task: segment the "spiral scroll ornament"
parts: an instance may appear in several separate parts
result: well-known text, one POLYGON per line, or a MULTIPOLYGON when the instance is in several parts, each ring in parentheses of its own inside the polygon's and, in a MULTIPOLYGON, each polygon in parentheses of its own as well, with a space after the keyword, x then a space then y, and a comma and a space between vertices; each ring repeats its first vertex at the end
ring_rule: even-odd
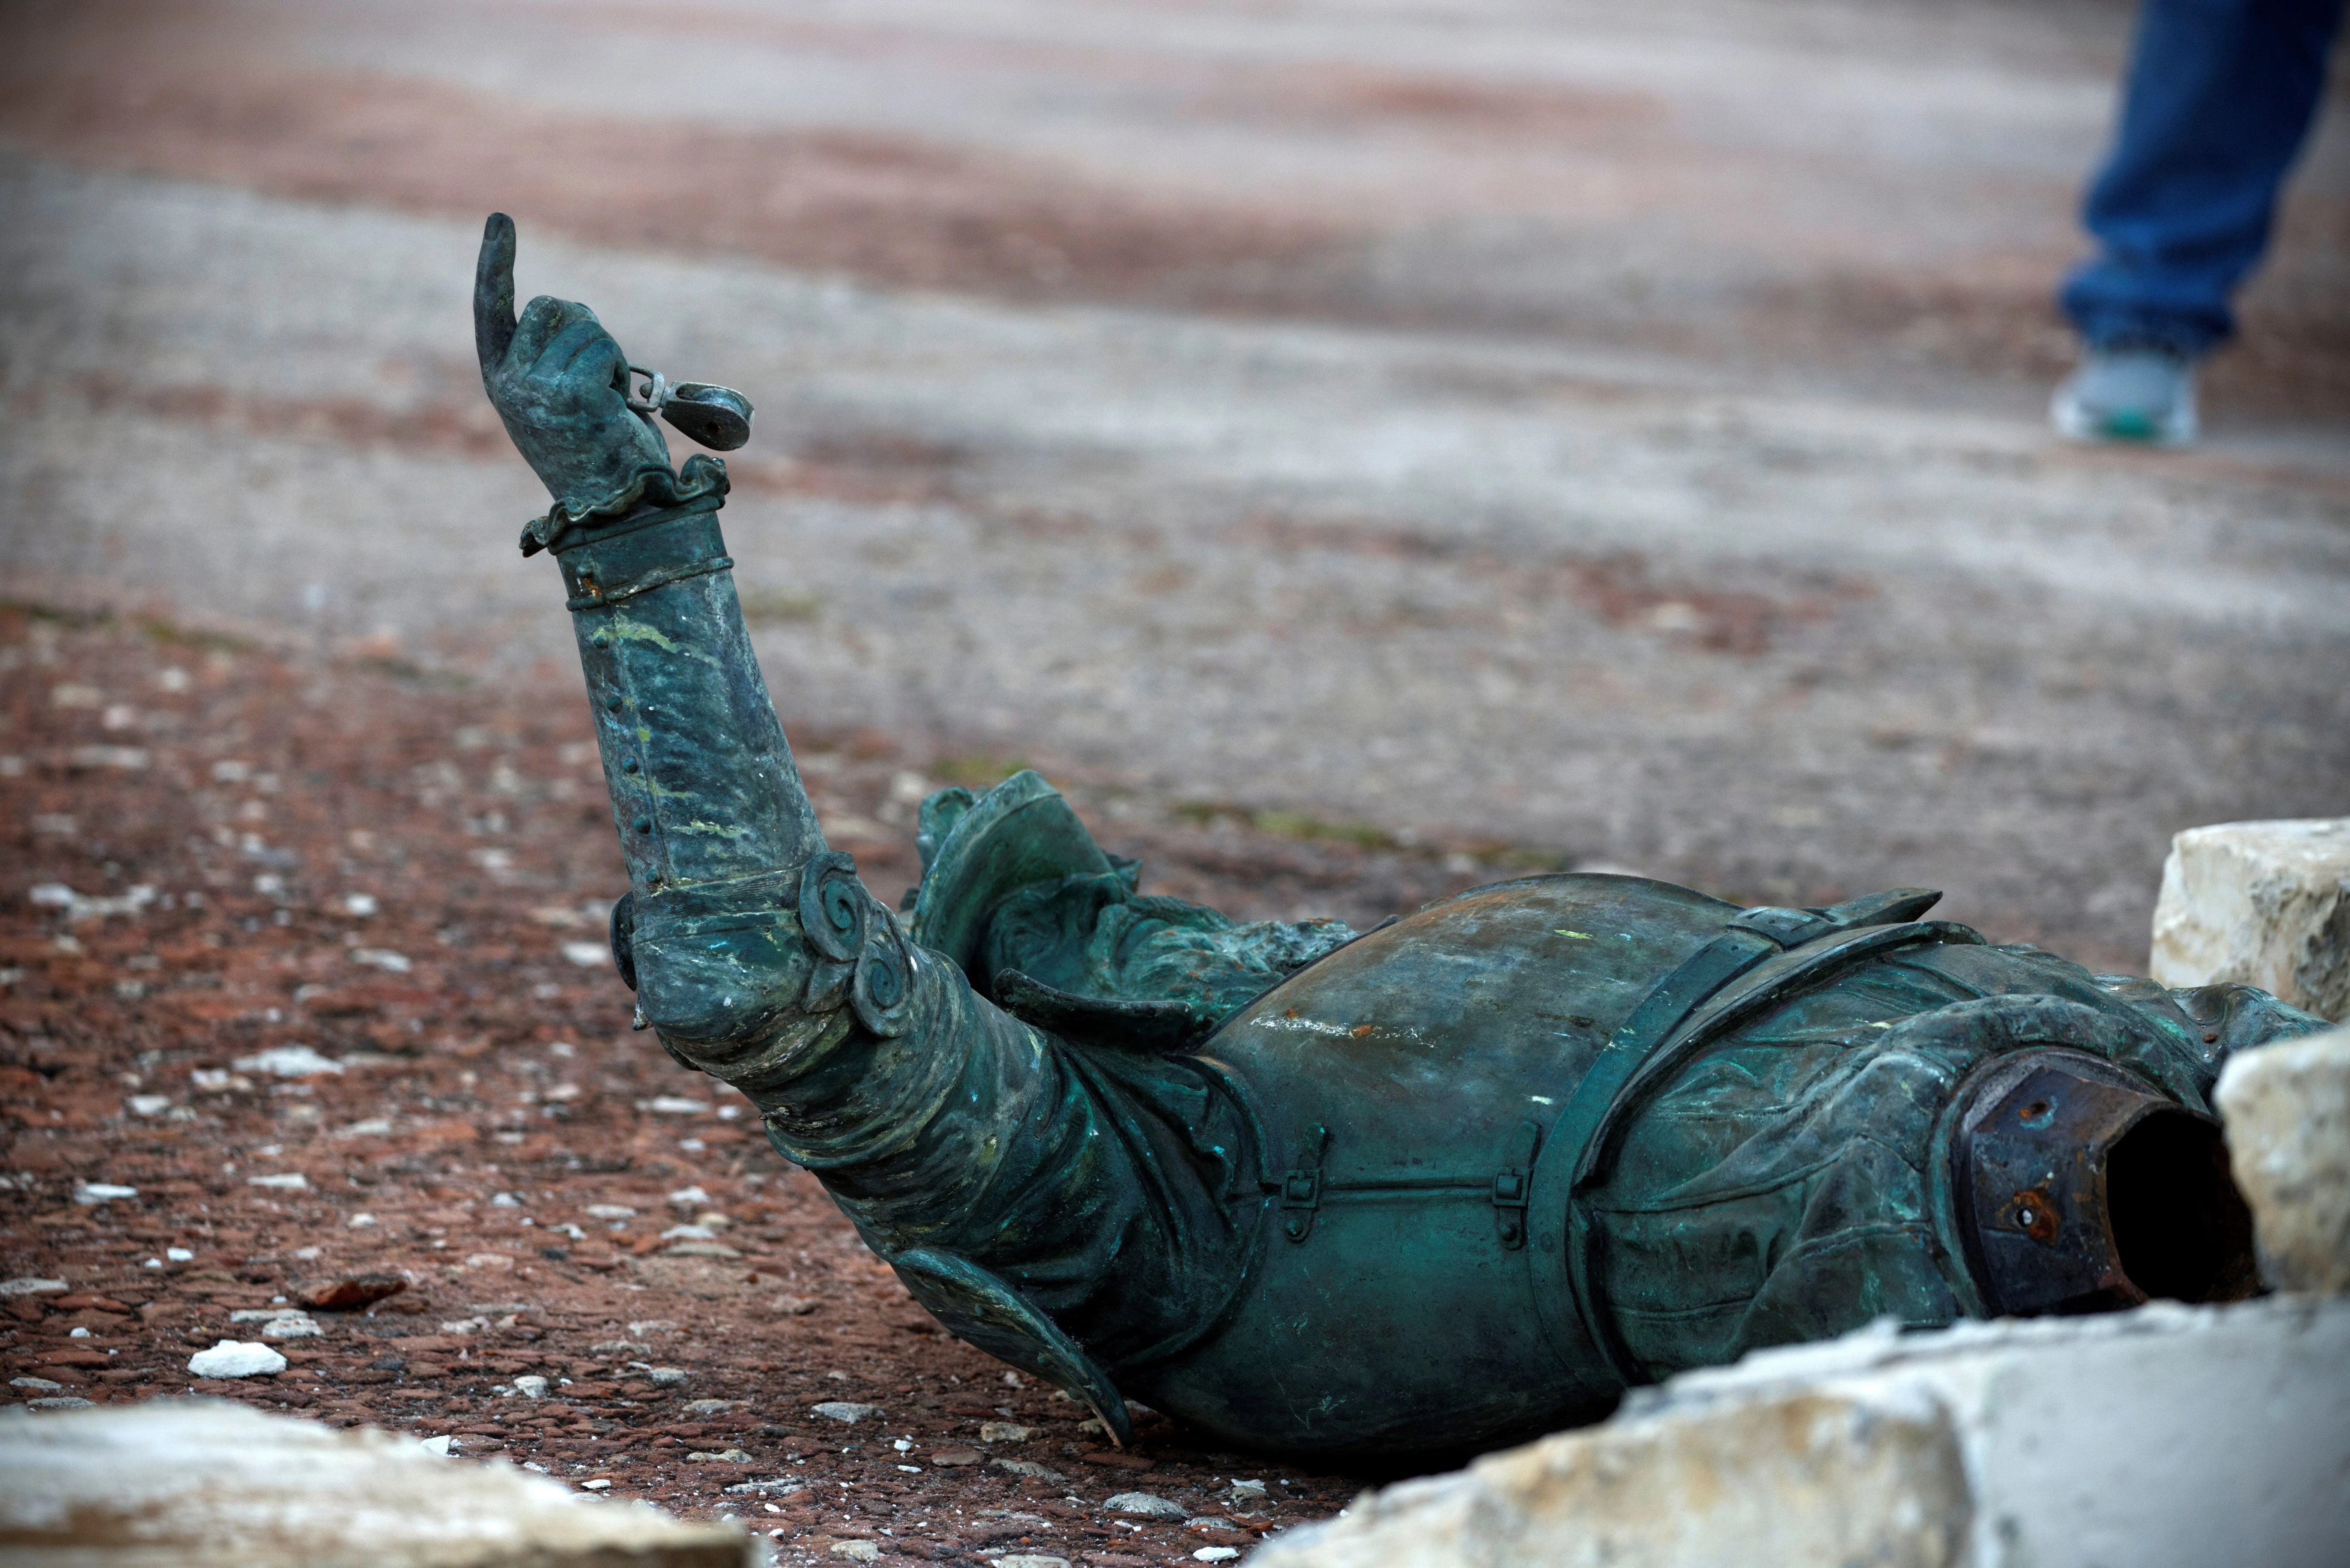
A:
POLYGON ((818 957, 803 1003, 812 1011, 831 1011, 847 1002, 867 1031, 889 1038, 902 1033, 911 1023, 912 952, 894 919, 869 893, 857 875, 853 858, 844 852, 827 851, 812 857, 802 873, 798 914, 806 940, 818 957))
POLYGON ((888 1039, 904 1033, 912 1022, 912 950, 894 919, 876 904, 872 935, 858 958, 850 990, 850 1003, 860 1023, 871 1033, 888 1039))
POLYGON ((872 900, 857 877, 853 858, 843 852, 827 851, 813 857, 802 870, 798 910, 803 935, 816 956, 803 1003, 812 1013, 837 1010, 847 999, 857 956, 864 945, 872 900))
POLYGON ((802 871, 798 914, 806 938, 822 957, 838 963, 853 961, 865 941, 873 900, 858 877, 852 856, 841 851, 826 851, 812 857, 802 871))

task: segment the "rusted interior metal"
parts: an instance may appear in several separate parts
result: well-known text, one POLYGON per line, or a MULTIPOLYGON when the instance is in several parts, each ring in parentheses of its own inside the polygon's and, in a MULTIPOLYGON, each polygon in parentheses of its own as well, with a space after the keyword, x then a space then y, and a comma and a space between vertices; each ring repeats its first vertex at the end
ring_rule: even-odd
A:
POLYGON ((1962 1117, 1954 1172, 1971 1253, 1990 1306, 2011 1315, 2107 1310, 2160 1298, 2194 1302, 2237 1299, 2257 1289, 2250 1214, 2229 1176, 2225 1146, 2216 1119, 2180 1106, 2111 1064, 2079 1053, 2050 1050, 2015 1060, 1980 1086, 1962 1117))

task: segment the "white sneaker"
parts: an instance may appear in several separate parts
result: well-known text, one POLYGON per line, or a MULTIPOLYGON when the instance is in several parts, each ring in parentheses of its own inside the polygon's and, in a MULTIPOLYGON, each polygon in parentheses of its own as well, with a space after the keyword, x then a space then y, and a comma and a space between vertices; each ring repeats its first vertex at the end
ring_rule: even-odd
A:
POLYGON ((2169 348, 2137 346, 2124 348, 2085 348, 2080 367, 2058 387, 2051 402, 2051 419, 2057 431, 2067 439, 2084 442, 2121 442, 2178 448, 2191 443, 2198 434, 2194 360, 2169 348))

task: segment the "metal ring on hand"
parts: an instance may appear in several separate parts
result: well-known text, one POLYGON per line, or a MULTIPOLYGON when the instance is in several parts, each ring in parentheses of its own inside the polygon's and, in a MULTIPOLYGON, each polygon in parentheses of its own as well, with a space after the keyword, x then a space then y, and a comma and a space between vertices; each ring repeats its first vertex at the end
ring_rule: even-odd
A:
POLYGON ((627 367, 628 375, 644 377, 650 385, 641 396, 631 388, 623 391, 627 407, 639 413, 649 415, 660 411, 671 400, 671 389, 662 373, 629 363, 627 367))

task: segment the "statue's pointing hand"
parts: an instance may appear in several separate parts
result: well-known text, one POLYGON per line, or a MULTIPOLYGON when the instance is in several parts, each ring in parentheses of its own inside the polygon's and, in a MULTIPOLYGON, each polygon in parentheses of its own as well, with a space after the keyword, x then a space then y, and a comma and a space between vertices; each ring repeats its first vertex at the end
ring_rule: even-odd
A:
POLYGON ((513 275, 517 239, 512 218, 496 213, 487 222, 478 260, 474 301, 475 332, 484 389, 515 444, 555 499, 548 521, 554 524, 628 511, 643 496, 649 478, 670 479, 668 444, 649 417, 631 409, 627 400, 629 365, 619 346, 586 305, 542 296, 534 298, 516 319, 513 275))

